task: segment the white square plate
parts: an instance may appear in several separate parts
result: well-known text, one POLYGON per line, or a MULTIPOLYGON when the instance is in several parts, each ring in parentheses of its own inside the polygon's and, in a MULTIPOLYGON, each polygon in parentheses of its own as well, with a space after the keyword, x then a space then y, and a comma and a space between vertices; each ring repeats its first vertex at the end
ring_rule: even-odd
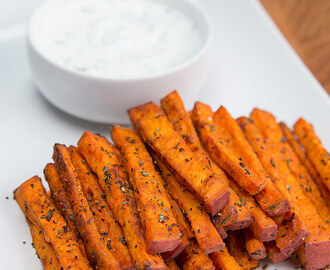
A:
MULTIPOLYGON (((200 0, 211 17, 214 25, 215 35, 214 51, 211 74, 198 100, 208 103, 216 110, 222 103, 236 117, 249 114, 254 106, 271 111, 280 119, 291 125, 301 116, 313 123, 326 148, 330 149, 330 101, 329 97, 294 52, 279 32, 257 0, 242 1, 238 0, 200 0)), ((51 162, 52 147, 55 142, 67 144, 76 144, 83 131, 87 130, 100 133, 109 137, 110 126, 96 124, 77 119, 58 110, 48 103, 37 91, 33 85, 26 56, 24 26, 17 26, 0 31, 0 121, 1 125, 0 140, 0 176, 0 268, 8 270, 33 269, 42 269, 41 265, 32 247, 29 230, 22 214, 12 196, 13 190, 23 182, 35 174, 41 175, 46 162, 51 162)), ((267 269, 293 269, 295 265, 289 261, 276 265, 270 265, 267 269)), ((186 104, 186 108, 191 108, 193 104, 186 104)), ((123 103, 123 110, 127 109, 123 103)))

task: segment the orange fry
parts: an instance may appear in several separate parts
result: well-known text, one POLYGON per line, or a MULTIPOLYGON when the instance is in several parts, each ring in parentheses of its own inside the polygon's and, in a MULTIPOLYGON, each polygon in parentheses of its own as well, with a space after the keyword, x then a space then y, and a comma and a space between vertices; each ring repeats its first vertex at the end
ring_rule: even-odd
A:
POLYGON ((44 270, 60 270, 61 268, 60 262, 57 258, 53 248, 51 244, 45 241, 44 234, 41 228, 37 225, 31 222, 27 219, 27 222, 30 228, 30 232, 32 237, 32 240, 38 256, 40 259, 43 266, 44 270))
POLYGON ((84 194, 87 200, 95 220, 95 223, 102 237, 105 244, 119 262, 121 266, 121 269, 131 269, 133 265, 127 246, 123 239, 125 239, 124 235, 120 226, 113 216, 113 214, 109 206, 102 196, 104 192, 98 184, 98 179, 92 171, 76 147, 70 145, 69 149, 72 162, 76 170, 84 194))
MULTIPOLYGON (((172 197, 168 192, 169 202, 170 200, 172 210, 175 217, 179 225, 181 233, 186 236, 189 239, 195 236, 192 229, 190 224, 186 217, 183 214, 181 209, 178 204, 172 197)), ((167 188, 166 183, 164 186, 167 188)))
POLYGON ((174 250, 180 244, 180 231, 175 218, 172 212, 170 203, 167 197, 166 192, 163 187, 161 177, 155 170, 152 159, 145 146, 142 140, 136 132, 127 128, 115 125, 112 129, 112 138, 115 144, 122 153, 124 165, 128 173, 131 184, 134 189, 136 200, 144 220, 148 252, 152 254, 161 253, 174 250))
POLYGON ((73 232, 77 239, 80 249, 84 256, 86 256, 86 252, 84 244, 81 238, 74 222, 74 218, 70 202, 66 195, 63 183, 62 182, 55 166, 53 163, 49 163, 45 166, 44 173, 45 179, 48 183, 50 189, 52 201, 53 201, 57 209, 60 213, 65 219, 68 225, 69 229, 73 232))
POLYGON ((134 192, 127 179, 127 176, 120 161, 119 155, 119 151, 104 138, 96 135, 89 132, 85 132, 78 143, 79 152, 83 155, 88 164, 98 177, 100 186, 104 190, 107 202, 111 208, 116 219, 120 224, 124 233, 127 244, 134 264, 137 269, 143 269, 148 266, 151 269, 165 269, 166 266, 162 259, 158 256, 148 254, 143 227, 141 223, 139 214, 134 197, 134 192))
MULTIPOLYGON (((255 150, 267 173, 271 178, 278 189, 290 202, 291 206, 292 204, 287 187, 278 171, 274 166, 273 153, 278 151, 280 148, 269 143, 268 143, 252 120, 248 120, 242 117, 237 120, 240 123, 241 127, 254 150, 255 150)), ((290 256, 306 238, 309 233, 304 221, 299 211, 298 212, 291 209, 290 211, 282 215, 283 216, 274 217, 274 220, 278 228, 278 232, 276 240, 276 244, 283 254, 290 256)))
POLYGON ((282 124, 282 130, 285 135, 287 138, 289 143, 293 149, 296 154, 299 158, 301 162, 305 167, 308 171, 311 176, 316 183, 321 192, 324 199, 327 203, 328 206, 330 206, 330 192, 325 185, 319 175, 314 166, 307 157, 306 152, 301 146, 297 140, 292 136, 289 136, 294 134, 292 133, 285 132, 285 128, 284 130, 282 124))
MULTIPOLYGON (((175 200, 173 200, 173 199, 169 193, 167 193, 168 198, 170 202, 172 210, 178 225, 179 225, 180 232, 182 233, 181 239, 181 243, 172 251, 166 252, 161 254, 165 262, 167 262, 175 258, 181 254, 189 244, 189 239, 193 237, 194 237, 194 235, 192 231, 192 229, 186 218, 183 214, 180 208, 175 200)), ((163 185, 166 191, 166 185, 163 181, 163 185)))
POLYGON ((315 133, 313 126, 303 119, 301 118, 294 124, 294 131, 298 138, 301 145, 305 148, 307 156, 317 171, 324 184, 330 192, 330 155, 328 151, 324 148, 320 140, 315 133))
POLYGON ((246 207, 252 215, 254 219, 251 225, 251 229, 253 233, 256 238, 263 242, 275 240, 277 235, 277 226, 273 220, 263 212, 259 205, 256 203, 255 199, 246 192, 235 183, 231 181, 231 185, 235 192, 239 195, 240 199, 240 203, 245 205, 246 207))
POLYGON ((44 233, 45 240, 52 245, 52 246, 61 266, 64 270, 73 269, 91 269, 88 260, 84 257, 79 248, 76 237, 71 230, 67 229, 67 223, 57 210, 54 204, 49 199, 39 177, 34 176, 19 186, 14 192, 15 199, 29 220, 34 224, 40 226, 40 227, 44 233))
POLYGON ((210 217, 205 210, 202 205, 195 197, 192 193, 179 183, 176 178, 169 170, 161 160, 157 156, 153 156, 157 162, 157 163, 163 174, 163 176, 168 186, 168 191, 172 197, 178 204, 187 217, 190 222, 191 226, 194 231, 197 241, 201 249, 207 254, 224 248, 224 244, 221 238, 216 229, 212 224, 210 217))
POLYGON ((246 249, 250 256, 252 258, 256 260, 260 260, 265 258, 267 256, 266 251, 266 249, 264 245, 260 240, 256 238, 250 228, 248 228, 244 230, 245 244, 246 249))
POLYGON ((210 107, 204 104, 197 102, 194 107, 193 114, 194 123, 199 133, 201 140, 214 160, 227 171, 228 175, 231 175, 238 184, 250 194, 254 194, 260 192, 255 197, 262 208, 268 215, 273 216, 279 215, 287 211, 290 207, 288 200, 279 193, 265 174, 263 168, 251 147, 246 140, 244 136, 236 123, 225 109, 222 106, 214 115, 210 107), (259 183, 262 179, 263 184, 259 183), (259 190, 256 188, 259 184, 259 190), (255 192, 252 192, 254 187, 255 192))
POLYGON ((178 91, 174 91, 161 100, 161 104, 162 108, 166 114, 173 127, 182 137, 185 141, 187 145, 200 161, 221 181, 225 184, 230 192, 230 198, 229 202, 218 214, 217 218, 222 224, 226 219, 226 225, 232 224, 237 218, 237 210, 234 204, 237 200, 237 196, 231 189, 229 186, 229 181, 226 175, 220 167, 214 162, 211 159, 202 147, 192 122, 184 107, 183 103, 177 92, 178 91))
POLYGON ((313 166, 309 161, 296 140, 293 135, 289 128, 282 122, 280 126, 285 137, 288 142, 287 147, 281 151, 285 151, 285 155, 287 159, 287 163, 289 168, 295 176, 299 182, 305 192, 305 195, 310 198, 310 199, 317 209, 321 217, 326 220, 330 220, 330 210, 328 204, 324 198, 326 198, 330 203, 330 193, 322 181, 317 174, 313 166), (311 168, 312 166, 312 171, 314 171, 314 177, 311 176, 307 169, 308 167, 311 168), (305 166, 303 166, 301 162, 305 162, 305 166), (320 190, 322 190, 322 197, 320 190))
POLYGON ((230 193, 227 188, 209 169, 205 167, 203 163, 199 161, 180 135, 175 131, 164 113, 159 107, 152 103, 148 103, 129 110, 129 115, 134 126, 137 127, 143 139, 155 152, 163 160, 168 164, 178 177, 179 181, 187 186, 191 191, 195 193, 204 204, 207 211, 213 215, 219 212, 229 201, 230 193))
POLYGON ((267 255, 270 260, 275 264, 283 261, 287 259, 289 257, 285 255, 279 250, 280 249, 276 246, 275 242, 266 242, 265 244, 264 242, 267 251, 267 255))
POLYGON ((245 244, 243 231, 241 230, 239 231, 231 231, 228 233, 228 237, 226 240, 227 245, 228 249, 230 255, 234 257, 237 262, 244 270, 248 270, 253 269, 258 267, 258 261, 250 257, 248 253, 244 251, 244 244, 245 244))
POLYGON ((227 230, 238 230, 250 227, 253 222, 253 217, 252 215, 244 205, 242 205, 238 210, 238 215, 237 220, 233 223, 227 226, 225 226, 223 227, 227 230))
POLYGON ((183 235, 180 243, 174 250, 162 253, 161 255, 164 261, 167 263, 167 262, 176 258, 186 249, 189 244, 189 241, 187 237, 183 235))
MULTIPOLYGON (((209 106, 196 101, 192 114, 194 124, 202 142, 215 162, 224 169, 225 169, 228 174, 233 177, 236 182, 243 188, 252 195, 259 193, 266 185, 266 180, 263 176, 258 174, 248 167, 244 167, 240 166, 240 161, 235 151, 239 151, 234 143, 233 135, 224 129, 216 129, 216 123, 213 119, 213 112, 209 106)), ((229 128, 230 123, 226 117, 227 121, 223 123, 225 128, 229 128)), ((221 117, 217 117, 218 121, 220 121, 221 117)), ((245 161, 242 159, 241 163, 245 161)), ((240 130, 236 131, 240 133, 240 130)))
POLYGON ((316 208, 310 199, 306 195, 299 182, 295 177, 293 173, 288 166, 288 154, 290 147, 285 139, 283 141, 283 134, 279 125, 276 121, 274 116, 269 113, 256 109, 252 112, 251 117, 264 139, 268 157, 263 160, 268 162, 268 168, 264 167, 277 179, 281 179, 285 183, 287 190, 287 197, 295 208, 296 213, 300 214, 303 220, 306 224, 310 234, 306 239, 305 244, 300 247, 298 251, 299 257, 307 269, 318 269, 326 267, 330 262, 330 232, 328 224, 321 218, 316 208))
POLYGON ((182 269, 185 270, 193 270, 197 269, 210 270, 215 270, 215 268, 213 264, 211 259, 203 252, 195 241, 196 240, 191 240, 189 245, 188 246, 177 259, 180 264, 182 265, 182 269))
POLYGON ((216 269, 227 270, 243 270, 243 268, 236 262, 235 258, 230 255, 226 247, 223 250, 217 251, 213 253, 209 254, 209 256, 213 262, 214 266, 215 264, 216 269))
POLYGON ((103 241, 97 227, 86 198, 83 193, 79 179, 71 160, 69 150, 65 145, 55 144, 54 147, 53 157, 54 163, 60 176, 62 181, 63 181, 66 193, 70 201, 76 225, 81 237, 85 244, 87 255, 91 263, 101 269, 121 269, 120 264, 107 247, 103 241))

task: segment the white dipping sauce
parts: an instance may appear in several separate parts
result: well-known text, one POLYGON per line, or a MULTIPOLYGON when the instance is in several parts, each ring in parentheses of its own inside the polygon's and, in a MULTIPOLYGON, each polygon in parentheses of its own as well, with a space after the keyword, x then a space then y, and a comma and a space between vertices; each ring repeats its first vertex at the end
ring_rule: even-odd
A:
POLYGON ((73 70, 102 77, 115 78, 136 78, 159 74, 178 66, 191 58, 200 50, 204 43, 204 33, 195 20, 182 11, 161 0, 68 0, 60 3, 39 27, 35 42, 42 53, 56 63, 73 70))

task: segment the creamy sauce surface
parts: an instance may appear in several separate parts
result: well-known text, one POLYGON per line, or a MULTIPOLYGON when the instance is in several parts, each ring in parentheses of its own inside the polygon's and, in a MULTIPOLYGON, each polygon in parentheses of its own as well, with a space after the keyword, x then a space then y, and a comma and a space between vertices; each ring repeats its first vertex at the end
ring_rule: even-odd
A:
POLYGON ((113 78, 136 78, 159 74, 180 65, 194 56, 202 48, 204 41, 204 33, 196 21, 182 11, 161 0, 68 0, 66 1, 59 1, 59 5, 55 8, 43 23, 38 26, 38 33, 35 42, 39 49, 53 61, 72 70, 99 76, 113 78))

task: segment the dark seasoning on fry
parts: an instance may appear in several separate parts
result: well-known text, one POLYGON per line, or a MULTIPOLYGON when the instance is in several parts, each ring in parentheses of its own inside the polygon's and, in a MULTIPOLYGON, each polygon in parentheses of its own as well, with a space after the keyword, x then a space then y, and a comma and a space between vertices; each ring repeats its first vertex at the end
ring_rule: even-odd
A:
POLYGON ((250 116, 233 119, 224 106, 214 113, 207 105, 197 102, 191 112, 187 112, 178 93, 174 91, 161 100, 161 107, 149 102, 131 109, 129 113, 134 129, 113 125, 111 134, 114 144, 99 135, 86 131, 79 140, 78 147, 55 144, 53 162, 46 165, 44 174, 51 191, 46 191, 39 177, 35 176, 26 181, 14 191, 15 198, 23 213, 30 228, 34 247, 44 269, 197 269, 247 270, 257 268, 260 260, 268 257, 274 264, 286 260, 296 251, 303 266, 308 270, 324 269, 330 265, 329 194, 330 155, 321 143, 310 124, 302 119, 298 120, 292 132, 284 123, 278 124, 274 116, 267 112, 255 108, 250 116))

